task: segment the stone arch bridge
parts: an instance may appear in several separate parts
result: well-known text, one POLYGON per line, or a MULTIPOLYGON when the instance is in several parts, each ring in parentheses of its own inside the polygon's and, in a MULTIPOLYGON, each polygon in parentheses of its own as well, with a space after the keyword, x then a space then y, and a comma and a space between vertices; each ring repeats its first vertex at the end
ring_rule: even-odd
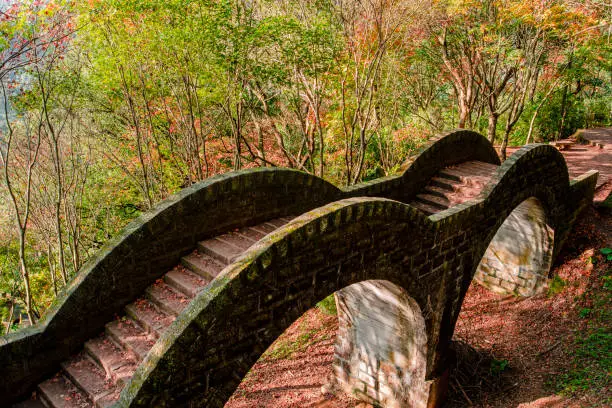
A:
POLYGON ((579 212, 591 203, 598 173, 592 171, 570 182, 563 155, 548 145, 525 145, 501 165, 495 150, 481 134, 460 130, 439 137, 411 158, 403 174, 342 189, 315 177, 293 170, 262 168, 217 176, 185 189, 137 219, 87 263, 39 324, 0 339, 0 406, 99 407, 222 407, 256 360, 291 323, 325 297, 335 292, 340 316, 334 367, 335 387, 385 407, 435 407, 441 405, 451 338, 465 293, 473 279, 498 292, 528 296, 544 289, 551 265, 579 212))

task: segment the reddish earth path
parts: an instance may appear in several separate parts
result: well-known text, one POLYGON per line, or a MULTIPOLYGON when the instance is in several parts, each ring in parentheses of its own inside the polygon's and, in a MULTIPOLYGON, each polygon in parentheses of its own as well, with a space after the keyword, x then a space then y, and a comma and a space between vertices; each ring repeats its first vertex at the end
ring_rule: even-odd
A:
MULTIPOLYGON (((489 365, 488 358, 509 362, 501 377, 492 377, 487 373, 471 382, 466 382, 460 367, 451 379, 449 407, 555 408, 568 407, 602 406, 601 395, 582 394, 569 398, 556 396, 549 385, 550 379, 567 372, 570 363, 574 336, 584 328, 584 320, 579 319, 577 314, 580 306, 577 299, 598 279, 597 273, 587 261, 599 248, 612 245, 612 215, 590 209, 578 223, 552 271, 566 282, 565 288, 555 296, 540 295, 527 299, 499 296, 475 284, 469 290, 457 325, 455 338, 478 350, 477 359, 465 362, 471 367, 484 360, 489 365)), ((336 397, 322 394, 321 388, 332 373, 333 341, 337 327, 337 319, 313 308, 294 323, 256 364, 225 408, 270 407, 286 408, 309 407, 344 408, 353 407, 371 407, 346 396, 336 397)), ((605 147, 577 145, 563 152, 572 178, 591 169, 600 170, 597 199, 603 200, 612 190, 612 128, 587 130, 585 136, 605 147)))
MULTIPOLYGON (((607 188, 608 192, 611 187, 612 181, 612 128, 597 128, 582 130, 582 136, 593 144, 576 144, 566 150, 561 151, 567 161, 570 178, 574 178, 590 170, 598 170, 600 173, 597 185, 598 191, 607 188)), ((508 148, 508 156, 519 148, 517 147, 512 147, 508 148)))

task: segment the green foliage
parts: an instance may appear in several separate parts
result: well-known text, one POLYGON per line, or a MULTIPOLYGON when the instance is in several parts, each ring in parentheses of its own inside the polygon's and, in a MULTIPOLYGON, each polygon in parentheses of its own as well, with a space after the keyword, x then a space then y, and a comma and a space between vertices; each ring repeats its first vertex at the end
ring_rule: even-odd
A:
POLYGON ((262 359, 269 360, 290 359, 292 355, 309 347, 313 342, 313 340, 318 331, 313 329, 308 331, 300 333, 294 341, 282 341, 273 345, 262 357, 262 359))
POLYGON ((547 292, 549 297, 551 297, 560 293, 561 293, 567 284, 567 282, 557 275, 555 275, 551 280, 549 283, 548 292, 547 292))
POLYGON ((497 360, 495 359, 491 361, 490 370, 491 374, 495 375, 493 376, 498 376, 504 372, 508 369, 509 369, 509 361, 505 359, 501 360, 497 360))
POLYGON ((605 257, 607 261, 612 261, 612 249, 610 248, 605 247, 600 249, 600 253, 605 257))
POLYGON ((574 368, 568 372, 561 374, 556 380, 555 384, 557 392, 564 394, 571 395, 581 391, 585 391, 589 390, 596 393, 599 389, 603 391, 610 381, 610 374, 612 371, 612 331, 605 328, 600 328, 586 335, 578 337, 575 342, 576 352, 574 359, 574 368))
MULTIPOLYGON (((0 319, 2 323, 6 323, 14 306, 14 311, 13 320, 19 320, 21 313, 25 313, 25 296, 20 275, 18 251, 19 251, 17 242, 14 241, 0 244, 0 319)), ((26 252, 26 258, 28 263, 31 282, 31 288, 35 302, 33 307, 36 314, 40 316, 53 300, 53 288, 49 279, 47 257, 43 253, 27 249, 26 252)), ((13 330, 18 326, 12 326, 13 330)))
POLYGON ((334 294, 331 294, 331 295, 327 297, 318 303, 317 304, 317 308, 327 315, 337 315, 337 310, 335 298, 334 294))
MULTIPOLYGON (((612 56, 610 42, 591 29, 604 17, 560 2, 544 13, 535 2, 510 1, 506 3, 438 2, 430 10, 410 2, 348 2, 272 0, 249 2, 237 0, 152 0, 140 1, 102 0, 90 2, 7 1, 7 15, 0 20, 0 75, 6 83, 17 137, 24 146, 45 106, 51 123, 44 126, 43 145, 33 181, 32 221, 28 233, 28 262, 31 266, 36 308, 42 313, 52 294, 48 261, 56 266, 61 247, 69 258, 77 241, 77 260, 67 262, 68 277, 96 250, 134 218, 178 190, 216 174, 240 168, 266 165, 298 168, 341 185, 370 180, 397 173, 407 157, 440 131, 458 126, 460 87, 452 79, 470 70, 451 71, 467 60, 497 67, 496 72, 516 69, 498 103, 507 106, 524 75, 528 47, 522 42, 537 31, 543 40, 531 48, 542 51, 538 61, 537 81, 525 96, 526 106, 510 137, 511 144, 524 143, 534 114, 535 141, 545 141, 570 134, 580 127, 611 124, 612 56), (17 42, 51 41, 33 49, 46 52, 39 59, 11 58, 17 42), (64 241, 60 246, 52 224, 55 195, 59 190, 56 167, 64 177, 59 224, 64 241), (50 142, 51 127, 59 131, 59 167, 55 163, 50 142), (442 31, 451 63, 443 63, 442 31), (51 260, 39 254, 51 250, 51 260)), ((487 130, 487 91, 483 78, 465 77, 462 83, 475 85, 472 117, 466 125, 482 132, 487 130)), ((18 293, 23 283, 13 264, 0 277, 3 293, 18 293)), ((504 110, 496 127, 502 133, 509 114, 504 110)), ((12 169, 17 176, 14 187, 24 190, 19 169, 12 169)), ((325 299, 320 308, 334 314, 331 300, 325 299)), ((550 294, 563 289, 563 281, 553 281, 550 294)), ((10 212, 1 212, 4 225, 12 224, 10 212)), ((25 163, 24 157, 15 157, 15 163, 25 163)))
MULTIPOLYGON (((612 370, 612 330, 609 324, 612 318, 612 276, 609 269, 602 277, 592 292, 592 307, 579 309, 578 316, 587 320, 585 329, 577 335, 571 347, 573 358, 572 367, 569 371, 554 378, 553 383, 557 392, 568 395, 572 395, 578 392, 588 391, 596 393, 603 392, 609 387, 612 370)), ((612 398, 608 398, 608 402, 612 402, 612 398)))

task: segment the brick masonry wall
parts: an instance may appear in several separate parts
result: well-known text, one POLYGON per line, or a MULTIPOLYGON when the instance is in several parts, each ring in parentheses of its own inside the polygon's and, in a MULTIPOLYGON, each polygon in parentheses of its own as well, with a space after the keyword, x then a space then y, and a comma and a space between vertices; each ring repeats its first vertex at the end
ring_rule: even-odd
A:
MULTIPOLYGON (((418 305, 425 323, 426 347, 424 381, 438 385, 444 377, 452 333, 463 299, 479 263, 496 232, 514 209, 527 199, 535 197, 547 211, 549 224, 555 229, 555 246, 565 236, 577 211, 589 200, 597 174, 590 174, 570 186, 563 158, 555 149, 541 145, 532 145, 521 150, 499 168, 491 184, 478 199, 428 217, 405 204, 378 198, 357 198, 342 200, 304 214, 266 238, 225 271, 212 287, 191 304, 171 330, 155 347, 122 395, 122 406, 146 406, 154 402, 170 406, 182 406, 196 401, 207 406, 223 406, 242 378, 263 352, 295 319, 326 296, 355 283, 374 280, 385 280, 401 288, 418 305)), ((350 389, 357 395, 367 393, 372 383, 379 402, 407 398, 405 383, 397 383, 398 365, 391 366, 392 358, 383 358, 382 350, 368 354, 370 367, 393 367, 387 376, 365 376, 361 365, 346 364, 337 372, 340 385, 348 377, 356 380, 350 389)), ((363 357, 358 351, 369 343, 348 332, 339 342, 337 366, 363 357)), ((340 308, 348 325, 361 323, 363 307, 340 308)), ((439 407, 439 393, 424 396, 420 403, 439 407)), ((410 356, 408 365, 418 366, 418 356, 410 356)), ((390 324, 395 329, 402 325, 390 324)))
POLYGON ((403 196, 418 189, 412 186, 432 171, 430 161, 440 168, 456 160, 452 153, 459 148, 466 155, 473 150, 474 157, 484 160, 498 160, 485 138, 473 132, 460 130, 439 137, 422 150, 420 156, 410 159, 416 163, 407 170, 404 176, 388 178, 342 190, 321 179, 294 170, 263 168, 225 174, 211 178, 181 191, 128 225, 120 234, 98 251, 57 299, 37 325, 0 338, 0 398, 10 401, 26 396, 41 379, 57 370, 59 363, 80 347, 82 343, 102 330, 104 324, 156 279, 179 262, 180 257, 194 248, 197 241, 237 228, 286 215, 296 215, 341 198, 358 195, 403 196))
POLYGON ((497 293, 508 295, 523 296, 531 296, 544 291, 547 287, 547 280, 552 262, 554 231, 546 222, 546 213, 537 199, 531 198, 523 202, 511 213, 498 230, 488 247, 477 269, 473 280, 497 293))
POLYGON ((419 306, 402 288, 387 281, 378 281, 372 280, 354 284, 336 292, 336 300, 339 320, 334 359, 335 388, 357 396, 363 400, 386 407, 426 407, 430 385, 425 379, 427 340, 425 334, 425 323, 419 306))
POLYGON ((298 171, 282 169, 262 168, 217 176, 183 190, 132 222, 116 237, 95 254, 58 298, 44 317, 37 325, 0 339, 0 400, 9 401, 17 399, 28 393, 41 379, 57 371, 58 364, 80 348, 85 341, 99 334, 115 314, 144 291, 146 287, 180 262, 180 257, 192 251, 198 241, 241 227, 284 216, 298 214, 339 198, 342 192, 331 184, 298 171))
POLYGON ((218 176, 185 190, 136 221, 89 262, 39 326, 0 339, 0 396, 10 398, 24 395, 41 378, 89 338, 96 334, 117 310, 140 294, 146 286, 175 264, 202 239, 239 227, 286 215, 308 212, 258 243, 211 284, 186 309, 149 354, 122 395, 121 406, 143 406, 151 404, 179 406, 192 402, 197 405, 222 406, 259 355, 299 316, 331 293, 358 282, 383 279, 401 288, 421 309, 427 342, 425 357, 425 381, 436 381, 445 371, 449 344, 461 303, 478 265, 494 235, 513 209, 526 199, 534 196, 540 201, 555 232, 554 257, 580 209, 591 201, 597 174, 590 174, 569 185, 564 159, 554 148, 536 145, 521 149, 503 164, 480 198, 428 217, 408 205, 379 198, 336 199, 358 195, 378 195, 402 200, 416 193, 438 169, 453 163, 453 152, 462 159, 493 160, 486 138, 463 130, 436 141, 414 159, 403 176, 342 190, 317 178, 292 170, 261 169, 218 176), (475 151, 461 150, 461 139, 475 151))

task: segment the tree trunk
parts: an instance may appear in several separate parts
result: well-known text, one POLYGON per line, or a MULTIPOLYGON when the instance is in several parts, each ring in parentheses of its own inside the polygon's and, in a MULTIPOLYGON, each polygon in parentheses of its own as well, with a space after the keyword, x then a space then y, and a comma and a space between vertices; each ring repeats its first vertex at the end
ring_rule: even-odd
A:
MULTIPOLYGON (((65 262, 63 243, 63 238, 60 213, 61 209, 61 203, 58 196, 58 201, 56 201, 55 206, 55 216, 56 232, 56 236, 58 248, 58 256, 60 268, 63 284, 66 285, 68 280, 66 271, 65 262)), ((58 186, 58 195, 61 194, 59 184, 58 186)))
POLYGON ((51 246, 52 245, 48 244, 47 249, 48 264, 50 276, 52 283, 55 296, 58 294, 56 281, 55 272, 52 260, 52 251, 51 246))
POLYGON ((35 318, 32 307, 32 297, 30 285, 29 272, 28 273, 25 257, 25 231, 22 230, 19 235, 19 258, 20 268, 23 280, 24 280, 25 296, 26 312, 30 321, 30 325, 33 325, 35 322, 35 318))
POLYGON ((460 97, 459 104, 459 119, 458 128, 462 129, 465 128, 470 115, 469 109, 466 103, 460 97))
POLYGON ((539 112, 541 105, 539 105, 534 112, 530 121, 530 124, 528 134, 526 138, 525 144, 529 144, 530 143, 533 131, 534 124, 537 116, 539 112))
POLYGON ((555 140, 561 139, 562 138, 565 121, 567 114, 567 102, 568 86, 566 85, 563 90, 563 93, 561 105, 561 119, 558 130, 555 140))
POLYGON ((488 123, 487 136, 489 140, 492 144, 495 142, 496 133, 496 129, 499 116, 498 114, 494 113, 490 113, 488 119, 488 123))
POLYGON ((504 135, 500 150, 500 154, 502 162, 503 161, 505 161, 507 157, 506 152, 507 147, 509 138, 509 134, 511 130, 507 128, 504 133, 504 135))
POLYGON ((11 301, 11 307, 8 320, 7 323, 6 332, 5 330, 5 335, 8 335, 12 326, 12 322, 14 313, 14 306, 15 306, 13 301, 11 301))

